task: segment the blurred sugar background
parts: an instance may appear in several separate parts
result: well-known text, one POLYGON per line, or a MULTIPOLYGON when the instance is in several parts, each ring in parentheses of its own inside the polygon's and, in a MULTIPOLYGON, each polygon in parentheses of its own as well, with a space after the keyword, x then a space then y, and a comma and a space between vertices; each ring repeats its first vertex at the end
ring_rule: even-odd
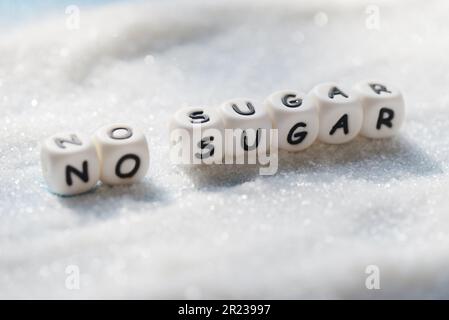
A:
POLYGON ((449 298, 449 136, 446 131, 449 126, 448 1, 222 1, 0 1, 0 9, 0 298, 429 298, 449 298), (281 153, 277 176, 259 176, 253 167, 221 166, 199 169, 181 168, 168 163, 168 122, 172 112, 185 105, 216 105, 232 97, 247 96, 261 101, 273 91, 286 88, 308 90, 317 83, 332 80, 349 86, 365 78, 381 78, 397 84, 406 94, 407 120, 400 135, 390 140, 375 141, 359 138, 345 145, 331 146, 318 143, 300 154, 281 153), (61 198, 48 193, 39 168, 39 140, 59 131, 74 130, 91 133, 99 126, 115 121, 129 121, 143 128, 150 141, 151 161, 148 177, 138 185, 112 188, 100 185, 94 192, 74 198, 61 198), (373 269, 380 272, 380 290, 368 290, 365 283, 373 269))

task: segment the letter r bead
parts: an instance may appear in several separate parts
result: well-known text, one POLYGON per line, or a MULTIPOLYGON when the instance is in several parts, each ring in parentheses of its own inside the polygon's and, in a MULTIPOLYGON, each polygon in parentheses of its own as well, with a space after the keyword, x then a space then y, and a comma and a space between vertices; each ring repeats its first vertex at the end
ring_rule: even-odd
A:
POLYGON ((361 134, 370 138, 385 138, 395 135, 403 124, 405 116, 405 106, 402 93, 394 86, 385 82, 376 80, 362 81, 354 86, 354 91, 358 96, 364 111, 364 119, 361 131, 361 134))

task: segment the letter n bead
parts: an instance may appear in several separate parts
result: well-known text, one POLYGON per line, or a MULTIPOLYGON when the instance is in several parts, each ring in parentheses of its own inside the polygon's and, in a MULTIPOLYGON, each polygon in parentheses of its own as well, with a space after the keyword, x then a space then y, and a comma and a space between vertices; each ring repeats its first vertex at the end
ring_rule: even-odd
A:
POLYGON ((136 182, 143 178, 147 173, 149 166, 149 150, 147 141, 144 134, 139 130, 133 126, 127 124, 120 123, 105 126, 97 130, 94 135, 94 140, 101 162, 101 173, 100 178, 103 183, 110 185, 128 184, 136 182))
POLYGON ((310 146, 316 140, 319 129, 319 115, 317 106, 312 99, 304 94, 290 90, 285 91, 279 91, 272 94, 265 100, 265 107, 272 120, 273 128, 278 129, 279 148, 290 151, 300 151, 310 146))
POLYGON ((89 137, 82 134, 69 132, 57 134, 50 137, 43 142, 41 146, 41 163, 43 175, 50 190, 54 193, 67 196, 74 195, 86 192, 96 186, 100 175, 100 163, 95 146, 89 137))
POLYGON ((361 131, 361 134, 370 138, 385 138, 394 135, 400 128, 404 122, 405 112, 404 100, 401 92, 394 86, 381 81, 364 81, 354 85, 354 91, 358 96, 364 110, 364 119, 361 131))

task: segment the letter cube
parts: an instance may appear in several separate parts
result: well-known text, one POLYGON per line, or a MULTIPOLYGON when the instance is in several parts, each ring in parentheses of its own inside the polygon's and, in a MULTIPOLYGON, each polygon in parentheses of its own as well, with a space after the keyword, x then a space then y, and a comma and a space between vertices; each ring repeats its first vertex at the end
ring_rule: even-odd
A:
POLYGON ((285 91, 279 91, 272 94, 266 99, 264 104, 267 111, 270 116, 274 128, 278 129, 278 144, 279 148, 290 151, 300 151, 310 146, 317 138, 319 130, 319 114, 318 109, 314 101, 309 97, 302 93, 290 89, 285 91))
POLYGON ((62 133, 51 136, 41 144, 41 163, 43 175, 51 191, 57 194, 64 195, 74 195, 86 192, 96 186, 100 175, 100 164, 96 148, 89 136, 77 133, 62 133))
POLYGON ((272 125, 270 118, 264 107, 254 103, 251 99, 241 98, 237 98, 225 102, 220 106, 219 111, 226 132, 225 133, 225 154, 229 157, 239 157, 244 155, 249 151, 257 151, 262 153, 269 149, 270 145, 270 137, 272 125))
POLYGON ((323 142, 333 144, 339 144, 348 142, 357 136, 362 126, 363 120, 363 109, 356 95, 350 90, 334 83, 324 83, 314 87, 310 93, 319 109, 319 133, 318 138, 323 142))
POLYGON ((405 109, 403 96, 401 92, 394 86, 381 81, 364 81, 354 85, 354 91, 358 96, 364 110, 364 119, 361 131, 361 134, 370 138, 385 138, 394 135, 400 128, 404 122, 405 114, 405 109))
POLYGON ((178 110, 172 117, 169 125, 171 152, 171 158, 173 162, 185 164, 202 164, 221 163, 223 156, 223 124, 217 111, 211 108, 197 107, 188 107, 178 110))
POLYGON ((101 164, 100 180, 104 183, 110 185, 128 184, 136 182, 142 179, 147 173, 149 166, 149 150, 147 140, 142 132, 133 126, 122 123, 116 123, 99 128, 94 135, 94 142, 97 148, 101 164))

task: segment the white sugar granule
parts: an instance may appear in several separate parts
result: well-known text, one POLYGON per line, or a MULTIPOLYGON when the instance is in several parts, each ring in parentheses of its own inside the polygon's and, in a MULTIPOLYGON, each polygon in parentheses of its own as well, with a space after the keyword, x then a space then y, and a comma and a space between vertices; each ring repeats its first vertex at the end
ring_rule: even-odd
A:
POLYGON ((37 17, 34 22, 0 33, 0 298, 449 298, 449 143, 448 44, 447 1, 427 1, 425 7, 416 1, 368 1, 314 1, 307 5, 297 1, 219 1, 208 2, 180 1, 113 5, 90 9, 81 8, 81 23, 78 31, 66 28, 66 13, 37 17), (259 176, 254 168, 239 166, 218 166, 188 169, 168 163, 168 121, 173 112, 184 105, 216 105, 230 98, 248 96, 260 101, 276 90, 291 88, 306 91, 319 82, 334 81, 349 85, 366 78, 381 78, 398 85, 406 96, 407 120, 398 138, 376 141, 359 138, 343 146, 317 144, 298 154, 281 153, 277 176, 259 176), (90 133, 105 123, 128 120, 142 128, 150 140, 150 173, 142 183, 124 187, 99 186, 94 192, 79 197, 61 198, 48 193, 40 171, 38 141, 58 131, 74 130, 90 133), (366 270, 371 264, 379 268, 381 290, 366 290, 366 270), (379 6, 380 29, 371 29, 365 24, 367 4, 379 6), (66 281, 77 269, 80 275, 78 291, 66 281))

